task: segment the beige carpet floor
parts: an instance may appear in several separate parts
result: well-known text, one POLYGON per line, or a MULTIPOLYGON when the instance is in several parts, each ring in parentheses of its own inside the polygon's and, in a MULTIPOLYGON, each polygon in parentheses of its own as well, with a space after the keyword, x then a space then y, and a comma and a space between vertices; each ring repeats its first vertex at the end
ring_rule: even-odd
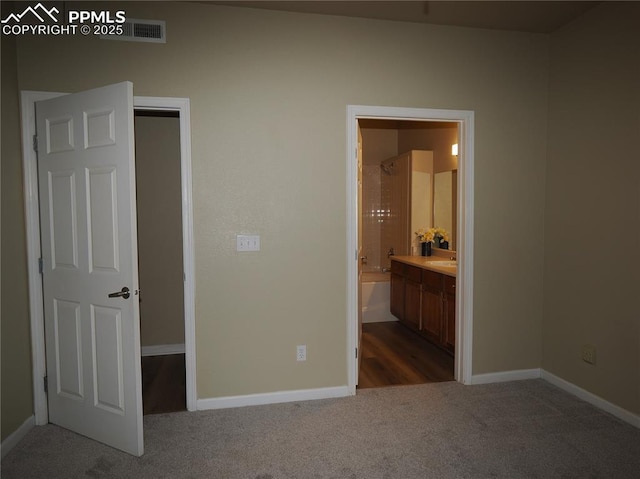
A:
POLYGON ((466 387, 454 382, 362 390, 354 397, 209 411, 173 413, 145 416, 145 455, 136 458, 52 425, 36 427, 2 460, 2 479, 49 478, 221 478, 227 479, 330 478, 342 479, 481 478, 577 478, 636 479, 640 477, 640 430, 574 397, 542 380, 532 380, 466 387))

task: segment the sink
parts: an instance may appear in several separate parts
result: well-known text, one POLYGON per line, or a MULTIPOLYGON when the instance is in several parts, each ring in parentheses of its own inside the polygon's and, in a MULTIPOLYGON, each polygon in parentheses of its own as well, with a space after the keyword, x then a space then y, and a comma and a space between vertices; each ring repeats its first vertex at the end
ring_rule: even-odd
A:
POLYGON ((457 266, 457 261, 432 261, 428 262, 428 265, 435 266, 441 266, 452 267, 457 266))

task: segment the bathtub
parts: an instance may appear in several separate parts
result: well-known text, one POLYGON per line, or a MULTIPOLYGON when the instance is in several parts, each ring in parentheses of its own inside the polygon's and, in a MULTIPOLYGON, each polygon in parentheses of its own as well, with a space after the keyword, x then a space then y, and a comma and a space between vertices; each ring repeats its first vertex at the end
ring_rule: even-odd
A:
POLYGON ((363 272, 361 276, 362 296, 362 302, 361 306, 363 323, 368 323, 390 321, 398 320, 390 312, 390 273, 376 272, 363 272))

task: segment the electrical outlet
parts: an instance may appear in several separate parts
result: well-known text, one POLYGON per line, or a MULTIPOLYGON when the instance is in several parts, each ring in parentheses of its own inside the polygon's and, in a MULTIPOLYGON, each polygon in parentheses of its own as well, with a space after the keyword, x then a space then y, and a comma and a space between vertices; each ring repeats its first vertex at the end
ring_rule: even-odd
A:
POLYGON ((596 361, 596 349, 594 345, 588 344, 587 345, 583 345, 582 350, 582 355, 581 353, 582 360, 586 362, 587 363, 595 365, 596 361))
POLYGON ((306 361, 306 345, 298 345, 296 349, 296 360, 299 361, 306 361))

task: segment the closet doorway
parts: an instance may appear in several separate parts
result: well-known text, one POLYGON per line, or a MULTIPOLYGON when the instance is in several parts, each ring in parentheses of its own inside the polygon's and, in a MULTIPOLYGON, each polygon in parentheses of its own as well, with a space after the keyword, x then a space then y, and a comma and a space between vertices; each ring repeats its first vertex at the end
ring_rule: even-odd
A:
POLYGON ((134 114, 136 142, 136 172, 138 243, 138 266, 141 289, 140 300, 140 316, 143 407, 144 414, 164 413, 186 410, 186 379, 185 346, 183 238, 181 187, 180 112, 176 111, 136 109, 134 114))
MULTIPOLYGON (((47 372, 45 353, 44 313, 42 276, 39 268, 41 253, 41 240, 39 214, 40 204, 38 192, 38 158, 35 150, 32 146, 36 130, 36 102, 52 99, 66 94, 58 92, 21 91, 21 113, 26 221, 30 312, 30 323, 32 334, 32 352, 34 407, 35 424, 43 425, 49 422, 49 409, 47 395, 42 385, 46 380, 47 372)), ((190 411, 196 410, 197 393, 195 367, 195 304, 194 296, 195 286, 192 211, 191 155, 190 136, 190 101, 186 98, 147 97, 133 96, 133 110, 166 111, 177 112, 180 126, 179 138, 180 150, 180 173, 177 177, 181 184, 181 195, 179 204, 182 211, 182 232, 183 244, 182 259, 183 269, 182 280, 179 290, 183 293, 184 311, 182 317, 184 329, 184 341, 181 351, 185 356, 185 372, 186 408, 190 411)), ((139 359, 140 349, 137 345, 138 352, 136 355, 139 359)))

